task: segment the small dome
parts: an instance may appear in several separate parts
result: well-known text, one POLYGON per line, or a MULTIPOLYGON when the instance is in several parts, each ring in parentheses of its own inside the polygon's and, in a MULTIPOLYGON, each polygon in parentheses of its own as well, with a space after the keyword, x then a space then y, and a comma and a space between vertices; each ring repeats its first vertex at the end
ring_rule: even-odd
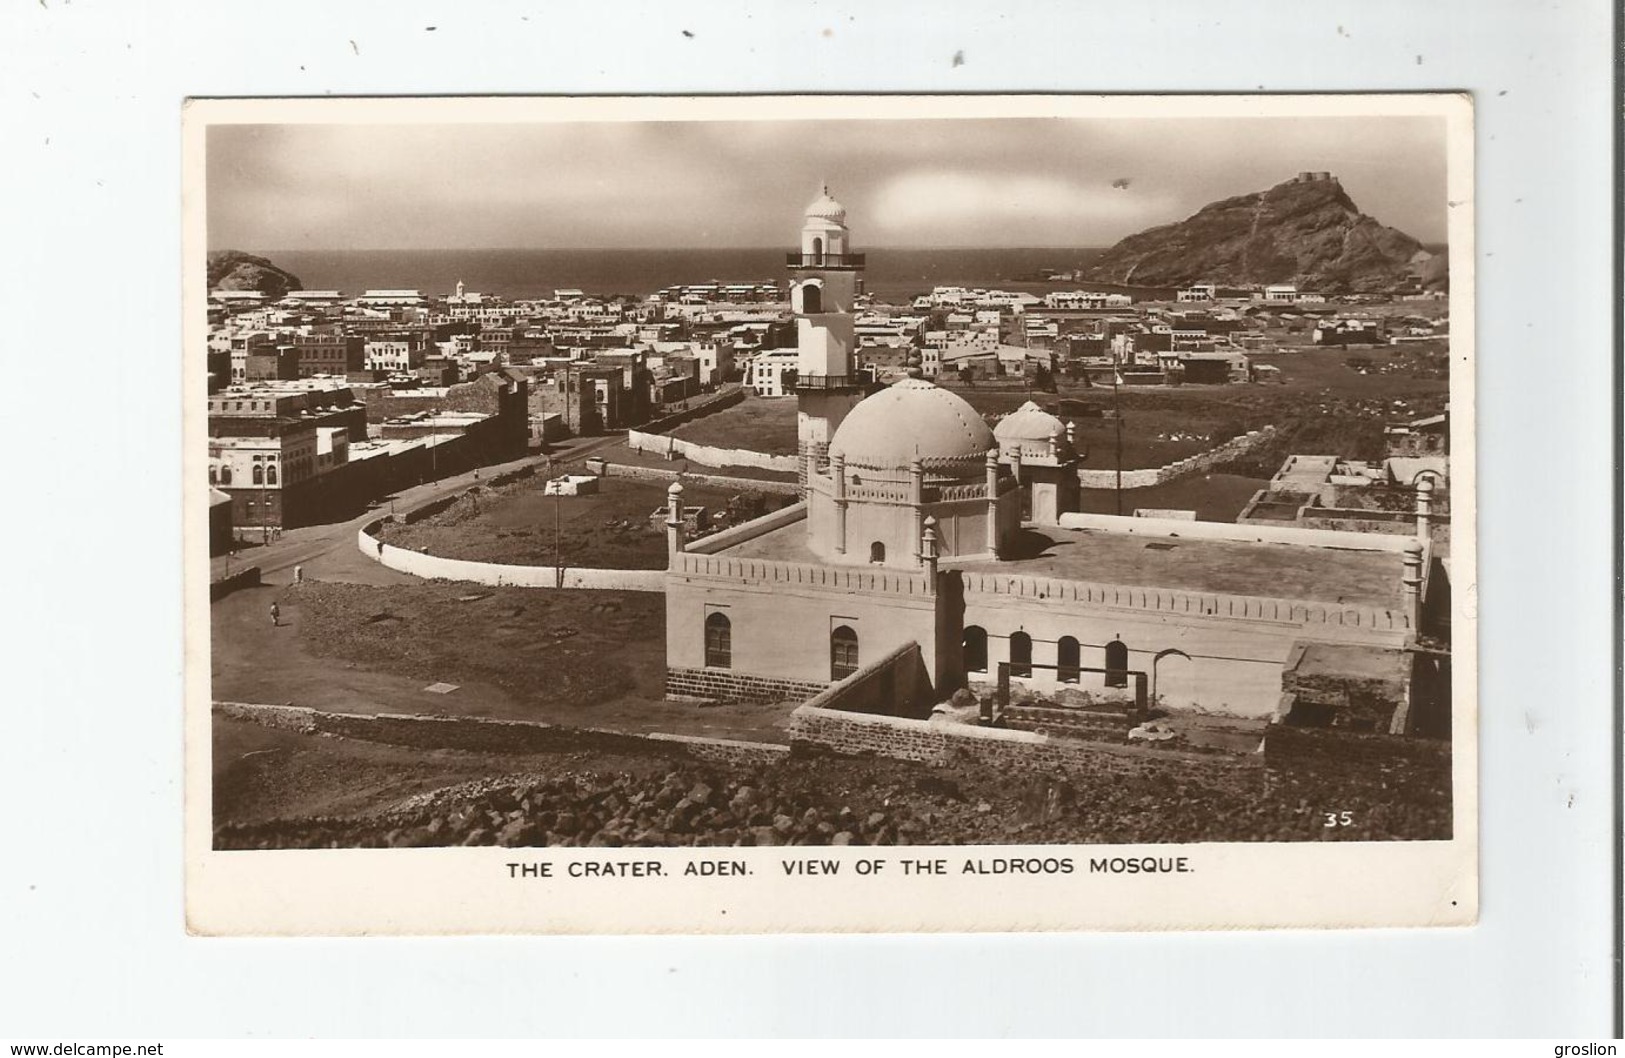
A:
POLYGON ((950 470, 939 462, 953 460, 969 475, 980 474, 986 453, 996 445, 993 434, 977 411, 966 400, 925 380, 908 378, 864 399, 847 415, 830 442, 829 453, 857 462, 888 467, 906 467, 917 457, 939 472, 950 470))
POLYGON ((844 225, 846 216, 845 207, 831 196, 826 186, 821 192, 820 196, 807 207, 805 215, 808 219, 826 219, 844 225))
POLYGON ((994 429, 995 435, 1000 442, 1024 441, 1035 442, 1048 442, 1059 432, 1064 433, 1064 424, 1061 419, 1043 410, 1036 402, 1029 401, 1001 420, 994 429))

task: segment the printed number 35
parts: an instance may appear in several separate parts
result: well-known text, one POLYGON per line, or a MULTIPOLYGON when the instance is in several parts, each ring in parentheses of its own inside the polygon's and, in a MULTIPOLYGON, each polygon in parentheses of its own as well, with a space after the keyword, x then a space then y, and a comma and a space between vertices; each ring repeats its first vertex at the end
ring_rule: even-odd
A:
POLYGON ((1352 812, 1347 810, 1337 813, 1328 812, 1324 813, 1325 821, 1324 827, 1328 828, 1352 825, 1352 812))

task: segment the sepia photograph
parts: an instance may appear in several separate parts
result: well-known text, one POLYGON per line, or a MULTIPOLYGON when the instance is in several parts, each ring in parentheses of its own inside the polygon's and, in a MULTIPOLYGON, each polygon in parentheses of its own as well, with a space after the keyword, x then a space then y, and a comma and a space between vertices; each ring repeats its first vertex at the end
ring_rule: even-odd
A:
POLYGON ((199 932, 1024 928, 1466 924, 1476 915, 1475 521, 1472 326, 1472 101, 1463 95, 1397 96, 851 97, 191 100, 186 115, 188 830, 192 926, 199 932), (424 909, 422 894, 472 873, 487 887, 541 886, 545 907, 424 909), (301 914, 271 895, 279 880, 351 890, 301 914), (952 897, 969 886, 1023 893, 1019 909, 952 897), (828 903, 789 911, 789 893, 828 903))

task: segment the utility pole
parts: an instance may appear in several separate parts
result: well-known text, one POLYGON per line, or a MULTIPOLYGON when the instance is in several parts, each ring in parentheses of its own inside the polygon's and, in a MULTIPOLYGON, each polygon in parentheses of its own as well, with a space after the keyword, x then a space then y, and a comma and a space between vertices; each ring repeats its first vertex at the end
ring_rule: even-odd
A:
POLYGON ((1122 492, 1122 436, 1123 424, 1121 412, 1119 389, 1121 382, 1120 360, 1119 365, 1114 370, 1113 387, 1114 416, 1116 429, 1115 458, 1115 496, 1116 514, 1121 517, 1123 513, 1122 492))

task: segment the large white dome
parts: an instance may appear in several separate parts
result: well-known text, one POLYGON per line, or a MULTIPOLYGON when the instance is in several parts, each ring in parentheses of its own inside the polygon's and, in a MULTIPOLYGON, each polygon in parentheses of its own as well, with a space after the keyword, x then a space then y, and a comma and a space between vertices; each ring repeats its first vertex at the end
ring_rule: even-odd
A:
POLYGON ((829 452, 850 462, 887 467, 906 467, 917 457, 938 471, 950 470, 948 462, 972 475, 980 473, 986 453, 995 446, 995 437, 978 412, 966 400, 923 379, 908 378, 864 399, 848 414, 831 439, 829 452))

